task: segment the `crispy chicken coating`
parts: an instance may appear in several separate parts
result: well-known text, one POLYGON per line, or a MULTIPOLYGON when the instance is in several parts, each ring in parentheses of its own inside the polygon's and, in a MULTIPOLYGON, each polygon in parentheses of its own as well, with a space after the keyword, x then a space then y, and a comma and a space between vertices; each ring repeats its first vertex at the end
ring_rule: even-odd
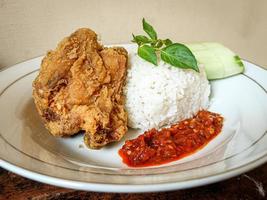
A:
POLYGON ((47 129, 55 136, 70 136, 80 132, 84 132, 84 142, 90 148, 99 148, 111 142, 120 140, 127 131, 127 114, 124 107, 123 87, 125 83, 127 68, 127 51, 123 48, 103 48, 97 41, 97 34, 90 29, 82 28, 62 40, 58 45, 56 50, 48 52, 42 62, 39 74, 33 83, 33 96, 36 107, 47 129))

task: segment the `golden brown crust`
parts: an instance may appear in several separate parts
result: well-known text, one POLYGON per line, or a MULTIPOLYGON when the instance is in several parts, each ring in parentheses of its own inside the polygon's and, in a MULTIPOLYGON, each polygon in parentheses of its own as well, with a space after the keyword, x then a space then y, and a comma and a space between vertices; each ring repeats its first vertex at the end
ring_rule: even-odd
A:
POLYGON ((80 131, 85 131, 85 143, 91 148, 99 148, 110 142, 120 140, 127 130, 127 115, 124 106, 123 86, 125 82, 127 67, 127 51, 122 48, 103 48, 97 41, 97 35, 90 29, 83 28, 79 29, 68 37, 63 39, 58 45, 56 50, 48 52, 41 65, 40 73, 33 83, 33 96, 37 109, 43 120, 48 130, 55 136, 61 136, 72 135, 80 131))

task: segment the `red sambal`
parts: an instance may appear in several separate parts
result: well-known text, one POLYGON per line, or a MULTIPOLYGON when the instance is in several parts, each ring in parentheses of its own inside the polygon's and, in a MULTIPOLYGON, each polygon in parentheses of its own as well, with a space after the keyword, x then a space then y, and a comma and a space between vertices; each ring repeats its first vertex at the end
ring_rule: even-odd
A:
POLYGON ((130 140, 126 141, 122 148, 119 150, 119 154, 122 158, 124 163, 132 167, 140 167, 164 164, 173 161, 180 159, 195 152, 203 147, 211 140, 220 133, 223 125, 223 118, 221 115, 207 111, 203 110, 197 113, 193 118, 187 119, 173 125, 169 128, 164 128, 160 130, 152 129, 139 136, 135 139, 130 140))

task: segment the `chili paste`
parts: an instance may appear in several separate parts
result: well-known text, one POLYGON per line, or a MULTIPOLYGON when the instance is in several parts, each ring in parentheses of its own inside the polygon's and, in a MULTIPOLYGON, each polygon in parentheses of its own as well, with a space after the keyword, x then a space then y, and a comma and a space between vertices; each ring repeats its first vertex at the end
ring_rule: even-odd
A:
POLYGON ((124 163, 132 167, 141 167, 157 165, 163 164, 180 159, 193 153, 202 148, 210 141, 216 136, 220 133, 223 125, 223 118, 221 115, 204 110, 200 110, 194 117, 187 119, 175 124, 168 128, 164 128, 160 130, 152 129, 145 132, 141 135, 134 139, 126 141, 122 148, 119 150, 119 154, 122 158, 124 163))

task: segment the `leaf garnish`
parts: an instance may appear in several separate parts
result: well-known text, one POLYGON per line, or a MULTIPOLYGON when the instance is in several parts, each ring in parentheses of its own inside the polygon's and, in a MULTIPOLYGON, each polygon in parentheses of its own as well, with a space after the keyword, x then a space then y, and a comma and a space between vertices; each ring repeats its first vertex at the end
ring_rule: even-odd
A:
MULTIPOLYGON (((133 38, 132 42, 137 43, 138 45, 138 55, 143 59, 155 65, 159 64, 158 63, 158 59, 157 55, 160 55, 160 58, 165 62, 175 67, 187 69, 192 69, 199 72, 199 70, 196 59, 192 52, 184 45, 180 43, 174 43, 169 39, 159 39, 155 30, 152 25, 151 25, 143 18, 142 22, 143 26, 143 30, 147 33, 148 37, 144 35, 136 35, 132 34, 133 38)), ((236 59, 238 63, 238 59, 236 58, 236 59)))

